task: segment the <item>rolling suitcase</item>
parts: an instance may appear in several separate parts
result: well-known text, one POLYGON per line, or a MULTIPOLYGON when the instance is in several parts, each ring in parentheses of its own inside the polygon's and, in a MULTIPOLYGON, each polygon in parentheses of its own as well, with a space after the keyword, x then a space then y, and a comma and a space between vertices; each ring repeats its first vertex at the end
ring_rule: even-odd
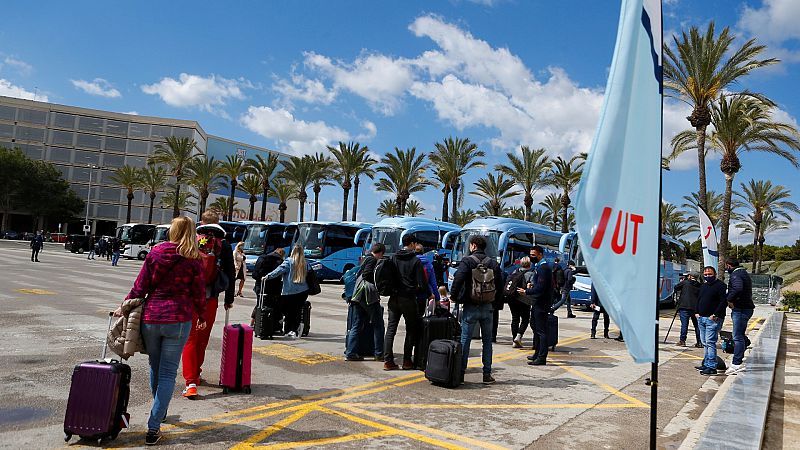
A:
POLYGON ((240 390, 248 394, 250 393, 252 348, 253 340, 253 330, 250 326, 243 324, 229 324, 229 311, 226 310, 225 323, 222 340, 222 353, 219 385, 223 387, 223 395, 232 390, 240 390))
POLYGON ((463 366, 462 349, 460 342, 449 340, 441 339, 435 340, 429 346, 427 358, 427 364, 425 368, 425 377, 434 384, 452 388, 458 387, 463 381, 462 364, 463 366))
POLYGON ((310 328, 310 318, 312 306, 310 301, 306 301, 302 309, 301 316, 301 330, 297 333, 301 336, 304 337, 308 336, 310 328))
POLYGON ((263 277, 261 283, 258 299, 255 310, 254 321, 254 337, 264 340, 273 339, 275 327, 275 305, 269 304, 265 290, 265 285, 266 277, 263 277))
POLYGON ((554 351, 556 346, 558 342, 558 317, 553 314, 548 314, 547 321, 547 330, 548 346, 554 351))
MULTIPOLYGON (((72 376, 64 423, 65 441, 69 441, 74 434, 84 439, 101 440, 108 438, 115 439, 123 427, 127 429, 130 417, 127 411, 130 389, 131 369, 128 365, 115 360, 105 361, 107 345, 104 337, 101 360, 81 363, 75 367, 72 376)), ((114 316, 109 314, 109 329, 114 316)))
POLYGON ((454 339, 460 326, 455 316, 445 310, 437 310, 438 315, 429 315, 422 318, 422 325, 419 342, 415 354, 415 367, 420 370, 425 370, 429 345, 435 340, 443 339, 448 340, 454 339))

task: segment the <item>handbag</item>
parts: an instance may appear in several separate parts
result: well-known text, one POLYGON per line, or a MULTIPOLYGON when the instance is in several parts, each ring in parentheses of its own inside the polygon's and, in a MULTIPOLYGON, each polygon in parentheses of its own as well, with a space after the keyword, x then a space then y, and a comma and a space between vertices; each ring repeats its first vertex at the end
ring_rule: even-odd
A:
POLYGON ((321 288, 315 272, 313 269, 307 268, 306 283, 308 287, 308 292, 307 290, 308 295, 317 295, 321 293, 321 288))

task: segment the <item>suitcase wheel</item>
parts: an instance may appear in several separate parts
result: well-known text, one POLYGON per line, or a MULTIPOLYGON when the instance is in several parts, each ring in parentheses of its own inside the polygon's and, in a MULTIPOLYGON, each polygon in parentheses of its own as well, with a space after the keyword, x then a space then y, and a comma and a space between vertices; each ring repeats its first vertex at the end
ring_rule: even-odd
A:
POLYGON ((65 439, 64 437, 65 442, 69 442, 70 438, 71 440, 72 434, 70 433, 65 433, 65 439))
POLYGON ((247 386, 243 388, 243 392, 246 394, 251 394, 251 390, 250 386, 247 386))

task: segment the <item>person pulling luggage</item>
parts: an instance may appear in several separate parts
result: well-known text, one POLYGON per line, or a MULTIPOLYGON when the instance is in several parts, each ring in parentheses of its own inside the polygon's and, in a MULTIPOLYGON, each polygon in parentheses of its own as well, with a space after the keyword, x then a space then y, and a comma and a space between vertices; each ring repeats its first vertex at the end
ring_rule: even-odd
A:
POLYGON ((279 267, 275 269, 266 276, 268 280, 276 279, 282 276, 282 286, 280 302, 281 308, 285 314, 285 336, 291 339, 299 338, 302 333, 300 329, 302 310, 309 296, 309 287, 306 281, 308 272, 312 270, 305 258, 303 246, 299 245, 294 245, 289 257, 282 262, 279 267))
POLYGON ((530 254, 534 272, 533 283, 529 283, 525 289, 521 288, 517 291, 522 295, 527 295, 533 298, 532 314, 535 331, 535 352, 529 359, 529 365, 546 365, 546 359, 548 352, 548 315, 552 306, 553 284, 552 270, 544 257, 544 251, 541 246, 536 245, 531 248, 530 254))

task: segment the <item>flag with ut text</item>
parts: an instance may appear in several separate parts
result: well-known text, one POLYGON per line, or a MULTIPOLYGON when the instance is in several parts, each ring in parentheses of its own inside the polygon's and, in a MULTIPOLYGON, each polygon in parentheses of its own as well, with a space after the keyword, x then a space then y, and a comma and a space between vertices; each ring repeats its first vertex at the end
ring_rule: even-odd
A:
POLYGON ((715 228, 711 220, 702 208, 698 206, 698 210, 700 227, 704 266, 711 266, 716 269, 718 266, 718 245, 715 228))
POLYGON ((655 357, 655 318, 658 292, 659 226, 662 119, 662 25, 660 0, 623 0, 615 49, 598 127, 585 165, 576 200, 576 219, 580 245, 593 283, 602 304, 623 333, 629 352, 636 362, 652 362, 655 357))

